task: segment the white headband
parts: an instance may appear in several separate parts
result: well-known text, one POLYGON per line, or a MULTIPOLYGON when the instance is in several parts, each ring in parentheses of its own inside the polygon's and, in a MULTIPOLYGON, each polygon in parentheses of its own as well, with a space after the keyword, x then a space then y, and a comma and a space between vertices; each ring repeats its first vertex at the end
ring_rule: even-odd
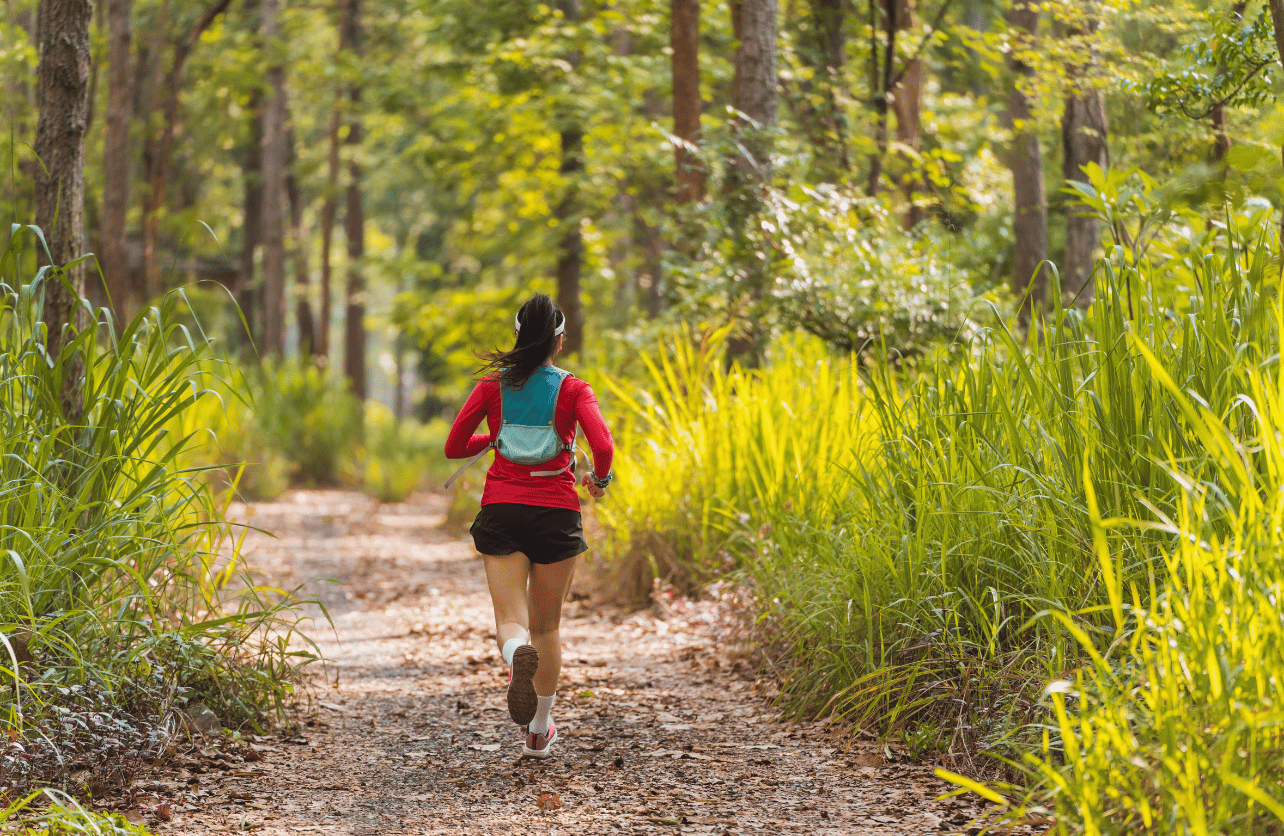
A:
MULTIPOLYGON (((555 337, 563 334, 565 330, 565 316, 562 321, 556 328, 554 334, 555 337)), ((517 314, 515 314, 515 329, 520 332, 521 325, 517 314)))

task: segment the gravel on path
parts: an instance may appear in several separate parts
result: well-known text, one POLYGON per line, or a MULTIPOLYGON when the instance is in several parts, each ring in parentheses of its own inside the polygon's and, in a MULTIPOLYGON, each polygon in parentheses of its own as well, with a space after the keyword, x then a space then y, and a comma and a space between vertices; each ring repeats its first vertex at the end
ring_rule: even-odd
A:
POLYGON ((281 738, 250 738, 250 758, 180 762, 154 783, 176 797, 169 822, 149 821, 154 832, 182 836, 251 831, 267 834, 729 834, 940 834, 965 829, 974 809, 961 799, 935 800, 948 788, 925 767, 906 762, 891 749, 834 735, 824 724, 780 722, 749 671, 709 625, 714 615, 699 605, 631 612, 573 594, 563 624, 564 674, 553 716, 562 736, 547 761, 520 760, 522 735, 504 710, 505 668, 497 654, 483 568, 470 542, 443 529, 446 499, 429 494, 395 506, 340 491, 293 491, 278 501, 240 510, 259 531, 247 535, 246 554, 261 580, 316 595, 328 608, 334 630, 320 617, 306 628, 330 661, 296 732, 281 738))

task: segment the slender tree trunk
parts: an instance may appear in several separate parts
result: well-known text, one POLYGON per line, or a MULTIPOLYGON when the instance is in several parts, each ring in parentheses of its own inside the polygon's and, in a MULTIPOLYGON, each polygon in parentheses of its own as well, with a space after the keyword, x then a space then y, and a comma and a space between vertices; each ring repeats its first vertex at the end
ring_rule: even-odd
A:
POLYGON ((846 135, 846 126, 836 93, 842 83, 842 74, 845 61, 845 10, 843 0, 813 0, 810 13, 811 37, 798 45, 798 56, 812 70, 813 80, 802 82, 803 95, 794 97, 792 102, 806 128, 814 149, 815 166, 826 181, 839 182, 850 169, 846 135))
POLYGON ((287 107, 287 147, 289 151, 289 170, 286 180, 286 187, 290 210, 290 235, 295 273, 294 291, 296 320, 299 334, 299 351, 302 356, 317 357, 316 329, 311 300, 311 284, 304 230, 304 220, 305 200, 294 169, 297 159, 292 115, 287 107))
POLYGON ((175 45, 172 63, 160 87, 163 94, 161 133, 155 145, 155 154, 148 171, 149 190, 144 200, 143 235, 143 267, 144 297, 149 300, 159 293, 161 288, 159 244, 160 212, 166 204, 169 174, 174 142, 179 131, 180 111, 180 97, 184 81, 185 64, 192 50, 208 27, 228 8, 232 0, 214 0, 191 30, 175 45))
MULTIPOLYGON (((702 103, 700 91, 699 51, 699 22, 700 0, 671 0, 671 72, 672 76, 674 135, 689 146, 698 147, 701 141, 701 125, 702 103)), ((697 202, 704 198, 707 176, 700 158, 681 143, 674 145, 678 204, 697 202)))
MULTIPOLYGON (((1063 157, 1063 173, 1066 181, 1087 182, 1086 167, 1094 162, 1104 170, 1108 165, 1108 126, 1103 94, 1099 88, 1084 85, 1082 80, 1095 58, 1089 49, 1089 65, 1073 65, 1067 68, 1071 88, 1066 100, 1062 123, 1063 157)), ((1091 303, 1094 293, 1092 277, 1094 252, 1099 239, 1100 221, 1085 212, 1078 201, 1071 200, 1066 202, 1066 249, 1061 281, 1063 299, 1085 308, 1091 303)), ((1096 24, 1093 20, 1087 31, 1072 30, 1068 33, 1072 38, 1095 32, 1096 24)))
POLYGON ((1012 282, 1013 291, 1020 301, 1019 322, 1023 328, 1029 325, 1034 311, 1041 311, 1046 301, 1046 270, 1041 264, 1047 259, 1047 214, 1041 149, 1031 101, 1023 86, 1035 76, 1032 67, 1025 61, 1023 53, 1034 48, 1038 26, 1038 9, 1028 0, 1015 0, 1007 18, 1015 36, 1008 58, 1013 77, 1009 98, 1007 120, 1012 132, 1012 143, 1009 152, 1009 163, 1013 176, 1015 197, 1014 214, 1015 255, 1012 282))
POLYGON ((263 108, 261 91, 256 87, 250 98, 250 128, 247 140, 243 170, 243 215, 242 246, 239 265, 236 298, 245 321, 246 339, 258 347, 262 342, 258 324, 260 320, 255 266, 262 226, 262 166, 263 108))
MULTIPOLYGON (((84 243, 83 213, 84 193, 84 142, 87 129, 92 7, 90 0, 41 0, 37 26, 38 63, 37 78, 38 122, 34 150, 39 162, 36 179, 36 223, 44 233, 51 265, 55 268, 46 283, 43 316, 47 329, 46 349, 50 357, 57 358, 74 331, 84 328, 88 321, 80 302, 84 294, 84 266, 61 269, 82 254, 84 243)), ((78 422, 83 411, 82 379, 84 372, 83 357, 75 357, 67 370, 61 397, 64 413, 69 421, 78 422)))
MULTIPOLYGON (((583 244, 580 222, 579 177, 583 169, 583 133, 576 103, 563 102, 560 132, 561 161, 558 169, 565 184, 565 191, 555 210, 555 217, 562 232, 556 269, 557 291, 557 303, 565 317, 564 353, 569 354, 579 353, 583 345, 583 313, 580 298, 583 244)), ((580 18, 580 0, 558 0, 557 6, 567 24, 579 23, 580 18)), ((580 55, 576 52, 566 56, 573 72, 579 67, 580 55)))
POLYGON ((107 0, 107 15, 109 38, 108 73, 108 104, 105 118, 103 208, 99 262, 111 302, 111 308, 118 323, 128 321, 138 309, 129 277, 126 231, 130 184, 130 132, 133 101, 133 77, 130 59, 132 37, 131 18, 132 0, 107 0))
MULTIPOLYGON (((921 147, 921 113, 925 66, 921 57, 915 56, 907 61, 898 78, 888 78, 890 105, 896 116, 896 132, 898 143, 914 152, 902 154, 904 168, 901 178, 901 186, 908 204, 905 222, 906 229, 912 229, 926 217, 919 203, 925 184, 917 154, 921 147)), ((886 0, 889 9, 894 8, 894 18, 897 35, 917 26, 917 15, 912 0, 886 0)), ((893 52, 889 46, 888 55, 893 52)))
MULTIPOLYGON (((284 67, 274 63, 267 72, 267 102, 264 110, 261 160, 263 176, 262 202, 263 292, 263 344, 261 350, 265 356, 280 360, 284 353, 285 319, 285 202, 286 156, 284 67)), ((281 0, 261 0, 261 22, 262 46, 267 54, 274 54, 280 36, 279 21, 281 0)))
POLYGON ((776 125, 778 101, 776 51, 777 47, 777 6, 775 0, 744 0, 732 6, 734 27, 739 39, 733 82, 733 108, 757 124, 752 125, 739 118, 731 125, 737 148, 730 161, 725 189, 729 196, 730 223, 737 253, 735 259, 744 277, 733 290, 732 308, 745 318, 745 330, 728 342, 728 360, 741 360, 750 366, 758 364, 763 332, 757 308, 767 288, 768 268, 747 232, 761 210, 760 191, 768 180, 771 145, 769 131, 776 125))
POLYGON ((336 95, 328 130, 329 146, 327 168, 327 185, 321 210, 320 223, 321 245, 319 321, 316 330, 316 356, 328 359, 330 348, 330 330, 332 319, 332 246, 336 212, 340 159, 341 95, 336 95))
MULTIPOLYGON (((1225 110, 1223 105, 1219 103, 1212 108, 1211 119, 1215 136, 1213 159, 1215 165, 1219 170, 1219 179, 1224 180, 1226 176, 1225 158, 1228 153, 1232 143, 1227 127, 1225 110)), ((1236 0, 1232 7, 1232 16, 1237 23, 1241 22, 1246 6, 1246 0, 1236 0)), ((1219 74, 1224 74, 1227 69, 1223 66, 1218 66, 1219 74)))
MULTIPOLYGON (((365 318, 366 312, 366 286, 362 262, 365 252, 362 174, 358 153, 362 142, 362 124, 360 110, 362 87, 355 80, 349 94, 351 105, 346 143, 351 150, 345 224, 347 244, 347 268, 344 369, 352 392, 359 401, 364 401, 367 395, 365 318)), ((341 35, 344 47, 359 58, 362 53, 361 0, 344 0, 344 18, 341 35)))

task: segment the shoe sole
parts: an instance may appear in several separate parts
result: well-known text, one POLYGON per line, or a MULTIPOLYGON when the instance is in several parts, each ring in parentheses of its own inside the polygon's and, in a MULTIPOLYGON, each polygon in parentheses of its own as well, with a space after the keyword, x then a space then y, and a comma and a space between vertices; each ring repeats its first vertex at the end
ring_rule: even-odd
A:
POLYGON ((527 725, 534 719, 537 709, 537 697, 533 684, 533 677, 538 669, 539 659, 537 650, 529 645, 522 645, 514 651, 512 665, 512 677, 507 694, 507 704, 511 719, 518 725, 527 725))

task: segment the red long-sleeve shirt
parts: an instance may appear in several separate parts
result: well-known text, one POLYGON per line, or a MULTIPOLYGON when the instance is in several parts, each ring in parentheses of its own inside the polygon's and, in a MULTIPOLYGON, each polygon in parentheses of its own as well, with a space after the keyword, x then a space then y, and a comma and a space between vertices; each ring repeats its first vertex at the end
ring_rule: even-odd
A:
MULTIPOLYGON (((550 462, 533 466, 513 464, 497 452, 487 474, 481 504, 510 503, 580 510, 580 499, 575 489, 575 476, 569 469, 555 477, 535 477, 528 475, 533 471, 555 470, 568 466, 571 453, 564 451, 550 462)), ((603 479, 610 471, 614 451, 613 442, 594 393, 588 383, 573 377, 567 377, 561 386, 555 410, 554 424, 558 437, 566 443, 572 440, 577 422, 581 428, 592 452, 594 472, 603 479)), ((447 438, 444 451, 447 458, 455 459, 468 458, 484 450, 494 439, 501 424, 502 404, 500 387, 496 378, 492 376, 479 381, 455 419, 447 438), (484 416, 490 432, 486 434, 473 434, 484 416)))

